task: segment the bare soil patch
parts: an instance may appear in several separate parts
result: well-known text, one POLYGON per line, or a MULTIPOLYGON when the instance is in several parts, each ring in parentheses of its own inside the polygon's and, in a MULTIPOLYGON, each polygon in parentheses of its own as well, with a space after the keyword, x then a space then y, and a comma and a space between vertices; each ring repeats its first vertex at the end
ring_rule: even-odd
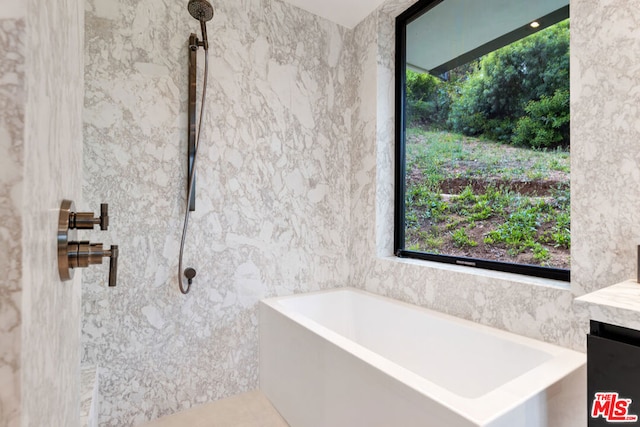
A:
MULTIPOLYGON (((543 200, 559 213, 564 209, 558 197, 562 197, 562 190, 568 195, 570 177, 568 171, 551 168, 540 168, 540 157, 528 156, 520 148, 500 145, 498 159, 479 156, 476 160, 467 156, 468 152, 485 153, 489 150, 496 151, 495 144, 464 137, 464 158, 455 158, 445 163, 438 169, 439 179, 435 181, 418 161, 413 164, 408 161, 407 188, 428 187, 438 195, 438 200, 448 203, 454 203, 456 198, 470 187, 474 195, 485 195, 489 189, 529 198, 532 204, 543 200)), ((485 239, 490 232, 501 227, 512 213, 509 207, 493 213, 486 218, 470 220, 471 215, 448 212, 440 216, 428 211, 428 207, 416 210, 417 226, 411 233, 407 233, 407 247, 414 245, 433 246, 429 252, 512 263, 547 266, 566 269, 570 268, 570 248, 555 243, 551 237, 555 231, 553 222, 542 222, 535 227, 535 240, 548 252, 545 259, 535 258, 532 249, 520 251, 500 242, 485 243, 485 239), (463 228, 470 242, 475 243, 465 245, 453 238, 453 234, 463 228), (435 243, 426 243, 430 237, 435 243)), ((430 143, 428 137, 413 134, 408 142, 412 144, 430 143)), ((562 161, 569 163, 565 153, 562 161)))

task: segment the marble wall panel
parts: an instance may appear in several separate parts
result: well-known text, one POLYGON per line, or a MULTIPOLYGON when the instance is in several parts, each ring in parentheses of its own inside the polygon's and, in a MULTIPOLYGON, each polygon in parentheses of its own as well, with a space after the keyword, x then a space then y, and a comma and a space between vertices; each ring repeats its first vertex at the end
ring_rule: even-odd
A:
POLYGON ((87 206, 95 210, 102 201, 111 203, 113 225, 107 240, 121 245, 120 287, 105 290, 106 271, 88 271, 84 287, 83 360, 101 365, 104 425, 128 425, 256 387, 257 362, 256 302, 259 298, 349 284, 499 328, 581 350, 589 312, 573 304, 573 296, 634 276, 637 198, 636 114, 638 69, 637 13, 630 0, 572 1, 572 284, 392 258, 394 20, 414 0, 389 0, 351 32, 274 0, 214 1, 217 12, 209 27, 211 50, 210 90, 198 179, 198 206, 191 223, 186 258, 199 272, 191 295, 183 297, 176 288, 177 251, 184 203, 186 135, 186 37, 198 27, 180 4, 125 0, 87 1, 84 190, 87 206))
POLYGON ((81 200, 82 163, 83 47, 83 3, 78 0, 58 0, 47 2, 28 0, 26 4, 25 70, 26 90, 24 146, 24 184, 20 219, 22 223, 22 388, 22 426, 79 426, 80 374, 80 358, 81 274, 74 281, 61 282, 58 275, 56 236, 60 203, 63 198, 81 200))
POLYGON ((635 2, 627 0, 596 1, 574 0, 571 4, 572 23, 571 54, 572 154, 571 211, 572 223, 572 286, 576 295, 590 292, 637 276, 637 246, 640 242, 640 83, 640 33, 638 29, 640 13, 635 2))
POLYGON ((11 0, 0 0, 0 19, 24 19, 26 12, 26 2, 18 2, 11 0))
POLYGON ((0 144, 0 240, 5 250, 0 260, 2 275, 0 282, 0 426, 75 426, 79 424, 80 279, 63 285, 58 278, 56 245, 57 213, 62 197, 81 197, 83 68, 82 54, 83 8, 78 0, 57 1, 44 4, 37 2, 9 2, 2 0, 0 5, 0 144))
MULTIPOLYGON (((101 426, 127 426, 258 387, 257 301, 264 297, 343 286, 348 278, 349 206, 349 156, 353 99, 345 89, 350 83, 347 30, 277 0, 214 0, 215 16, 208 24, 210 55, 209 84, 198 166, 196 211, 191 216, 184 265, 196 268, 198 273, 190 295, 179 294, 177 282, 178 253, 185 203, 186 171, 187 41, 190 32, 199 32, 199 24, 188 15, 185 2, 116 0, 86 1, 86 69, 84 183, 85 208, 96 209, 101 201, 110 203, 111 229, 108 234, 95 232, 92 239, 120 245, 119 284, 114 290, 105 288, 106 268, 85 272, 83 290, 83 360, 100 365, 101 426)), ((204 58, 201 50, 199 57, 201 83, 204 58)))
POLYGON ((20 425, 21 403, 20 395, 21 357, 21 334, 22 248, 21 244, 22 226, 20 216, 14 213, 20 211, 22 203, 24 148, 25 72, 24 44, 25 28, 24 19, 8 18, 0 15, 0 95, 0 215, 3 219, 0 223, 0 243, 4 249, 0 262, 0 351, 0 427, 16 427, 20 425))

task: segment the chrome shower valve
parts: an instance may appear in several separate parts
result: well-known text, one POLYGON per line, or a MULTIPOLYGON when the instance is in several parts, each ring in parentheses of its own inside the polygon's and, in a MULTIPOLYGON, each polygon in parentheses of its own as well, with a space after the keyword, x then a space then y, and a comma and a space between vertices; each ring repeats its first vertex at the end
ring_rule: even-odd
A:
POLYGON ((70 280, 73 276, 73 269, 80 268, 85 268, 91 265, 101 264, 104 257, 110 257, 109 278, 109 287, 116 287, 117 275, 118 245, 105 250, 102 243, 91 243, 87 241, 77 241, 75 229, 93 229, 95 225, 100 225, 101 230, 107 230, 109 222, 108 215, 108 204, 101 204, 101 217, 94 218, 93 213, 76 213, 74 203, 69 200, 63 200, 60 209, 57 240, 58 248, 58 268, 61 281, 70 280))
POLYGON ((91 212, 70 212, 69 221, 69 228, 74 229, 93 229, 95 225, 99 225, 101 230, 105 231, 108 230, 109 223, 108 208, 108 204, 103 203, 101 206, 101 213, 100 217, 94 218, 94 214, 91 212))

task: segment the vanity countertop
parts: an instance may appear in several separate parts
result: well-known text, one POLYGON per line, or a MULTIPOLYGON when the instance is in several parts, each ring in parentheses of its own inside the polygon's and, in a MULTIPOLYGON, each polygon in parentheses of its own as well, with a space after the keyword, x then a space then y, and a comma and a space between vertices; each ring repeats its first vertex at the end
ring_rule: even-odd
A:
POLYGON ((591 319, 634 329, 640 330, 640 284, 633 279, 598 290, 575 299, 576 303, 587 307, 590 313, 591 319))

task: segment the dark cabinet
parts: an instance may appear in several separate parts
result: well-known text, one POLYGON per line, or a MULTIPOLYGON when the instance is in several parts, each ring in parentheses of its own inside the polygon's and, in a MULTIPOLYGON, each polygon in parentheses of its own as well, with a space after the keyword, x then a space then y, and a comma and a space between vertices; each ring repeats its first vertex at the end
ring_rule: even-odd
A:
POLYGON ((587 337, 587 366, 589 427, 620 425, 629 426, 640 426, 640 331, 630 329, 591 320, 590 333, 587 337))

